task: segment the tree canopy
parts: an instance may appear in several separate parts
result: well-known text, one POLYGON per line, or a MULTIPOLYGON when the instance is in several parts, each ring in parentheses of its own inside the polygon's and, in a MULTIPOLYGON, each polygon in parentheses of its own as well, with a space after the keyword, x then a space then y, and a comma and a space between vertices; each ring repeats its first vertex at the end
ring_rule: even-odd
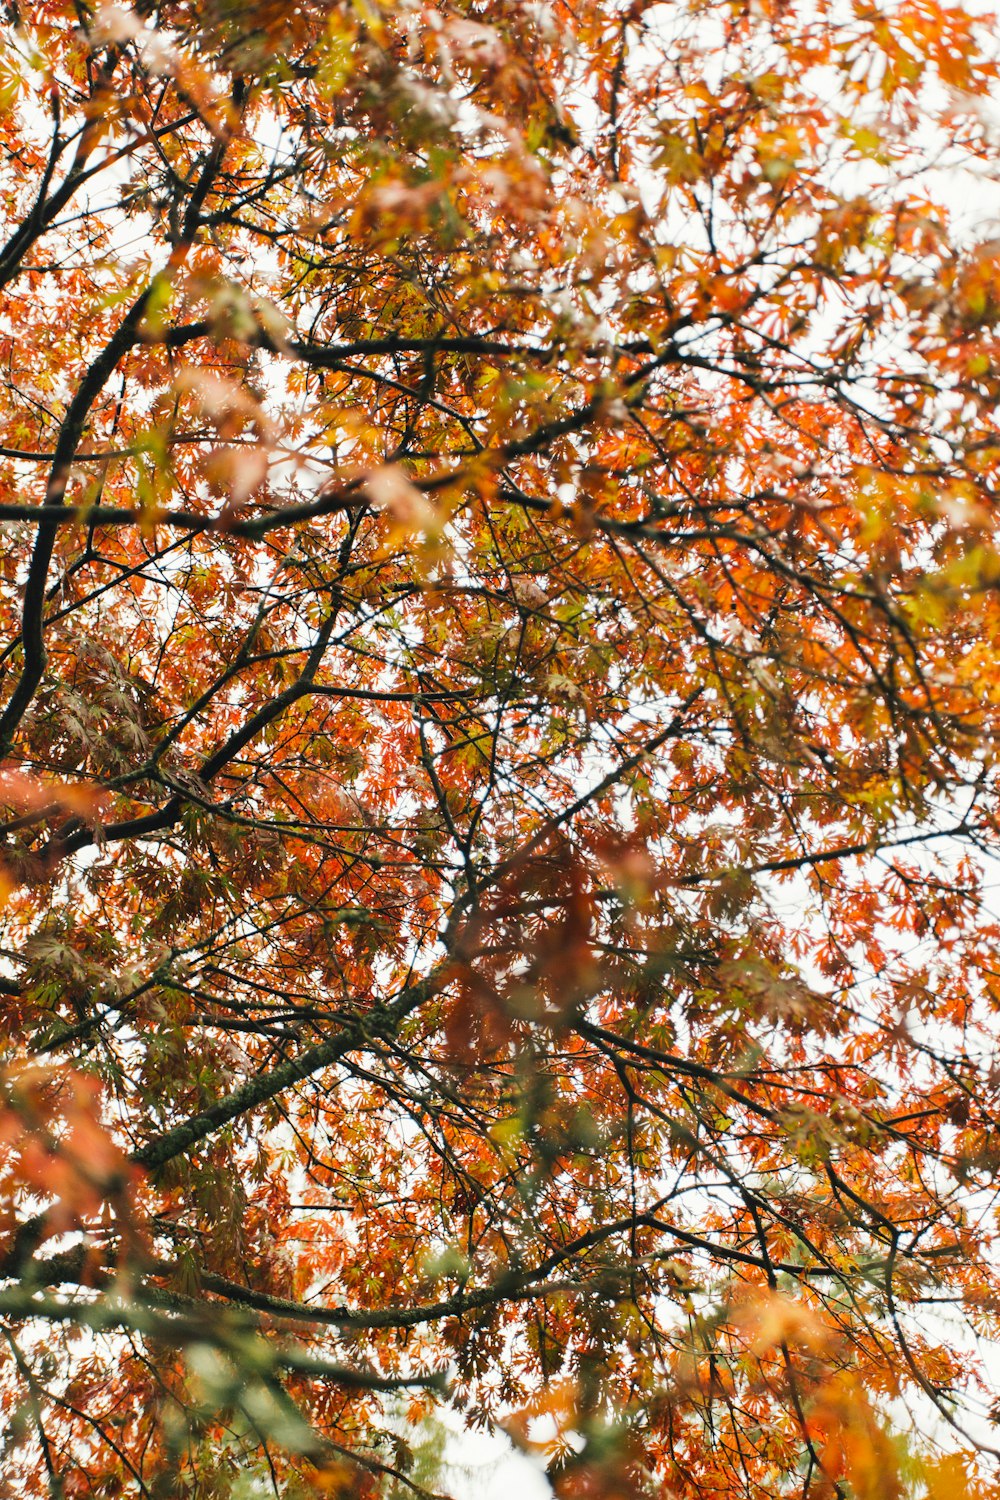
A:
POLYGON ((446 1402, 471 1426, 498 1424, 543 1459, 563 1499, 956 1500, 997 1494, 1000 927, 994 890, 1000 803, 1000 278, 997 44, 988 17, 927 0, 140 0, 134 7, 8 0, 0 53, 0 1496, 428 1496, 437 1483, 410 1451, 421 1423, 446 1402))

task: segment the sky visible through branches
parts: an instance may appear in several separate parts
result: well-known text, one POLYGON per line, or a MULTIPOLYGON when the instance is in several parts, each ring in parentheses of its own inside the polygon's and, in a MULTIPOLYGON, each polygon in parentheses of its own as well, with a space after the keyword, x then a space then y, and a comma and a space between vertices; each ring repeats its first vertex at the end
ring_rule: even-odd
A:
POLYGON ((936 0, 563 5, 467 0, 177 0, 99 7, 48 0, 4 7, 0 52, 0 1497, 421 1497, 530 1483, 565 1500, 984 1500, 997 1494, 1000 922, 995 869, 1000 802, 998 51, 992 19, 936 0), (477 1480, 455 1468, 492 1430, 530 1455, 477 1480))

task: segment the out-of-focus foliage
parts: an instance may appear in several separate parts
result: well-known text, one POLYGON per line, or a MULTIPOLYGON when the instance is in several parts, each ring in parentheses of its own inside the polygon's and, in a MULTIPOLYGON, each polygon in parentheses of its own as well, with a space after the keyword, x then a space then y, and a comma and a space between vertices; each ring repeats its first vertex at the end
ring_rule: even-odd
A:
POLYGON ((677 0, 669 5, 611 0, 144 0, 134 7, 9 2, 0 39, 0 1046, 0 1496, 426 1496, 435 1466, 408 1441, 446 1393, 472 1426, 498 1423, 544 1461, 562 1500, 673 1496, 963 1500, 994 1495, 1000 963, 994 884, 1000 740, 1000 243, 989 226, 1000 164, 992 23, 933 0, 677 0))

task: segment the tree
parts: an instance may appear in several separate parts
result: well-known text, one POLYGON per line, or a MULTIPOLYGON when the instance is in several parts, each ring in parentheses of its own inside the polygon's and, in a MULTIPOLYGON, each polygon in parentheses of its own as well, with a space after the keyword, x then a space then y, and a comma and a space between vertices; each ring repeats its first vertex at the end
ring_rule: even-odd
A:
POLYGON ((143 0, 133 8, 9 3, 0 59, 0 374, 2 959, 0 1493, 20 1497, 430 1493, 406 1441, 446 1389, 471 1424, 495 1421, 544 1454, 561 1497, 995 1495, 989 1368, 1000 1308, 995 1258, 1000 937, 991 890, 998 815, 1000 244, 956 209, 994 188, 1000 154, 989 101, 998 61, 986 20, 930 0, 541 5, 350 0, 143 0))

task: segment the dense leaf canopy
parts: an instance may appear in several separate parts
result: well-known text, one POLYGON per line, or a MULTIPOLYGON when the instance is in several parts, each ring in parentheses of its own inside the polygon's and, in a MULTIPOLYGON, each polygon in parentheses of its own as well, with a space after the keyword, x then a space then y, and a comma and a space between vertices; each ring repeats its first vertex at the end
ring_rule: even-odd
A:
POLYGON ((439 1486, 410 1453, 419 1425, 441 1402, 541 1453, 560 1497, 948 1497, 996 1494, 990 1350, 998 1329, 1000 927, 990 897, 1000 813, 1000 240, 988 238, 1000 164, 990 24, 933 0, 538 0, 142 0, 133 8, 9 0, 0 43, 0 1005, 0 1496, 425 1495, 439 1486))

